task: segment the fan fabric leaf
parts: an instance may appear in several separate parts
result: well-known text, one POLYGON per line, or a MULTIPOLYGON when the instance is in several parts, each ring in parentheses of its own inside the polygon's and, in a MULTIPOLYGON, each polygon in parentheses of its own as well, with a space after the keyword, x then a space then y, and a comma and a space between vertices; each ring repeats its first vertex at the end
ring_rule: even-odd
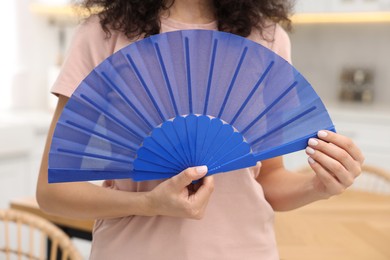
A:
POLYGON ((49 182, 63 182, 131 178, 138 181, 168 178, 191 166, 207 165, 211 174, 253 166, 259 161, 304 149, 309 138, 315 137, 318 130, 325 129, 334 131, 334 126, 321 100, 306 79, 289 63, 266 47, 239 36, 223 32, 203 30, 184 30, 155 35, 127 46, 109 57, 99 65, 82 81, 69 100, 60 117, 55 130, 49 156, 49 182))

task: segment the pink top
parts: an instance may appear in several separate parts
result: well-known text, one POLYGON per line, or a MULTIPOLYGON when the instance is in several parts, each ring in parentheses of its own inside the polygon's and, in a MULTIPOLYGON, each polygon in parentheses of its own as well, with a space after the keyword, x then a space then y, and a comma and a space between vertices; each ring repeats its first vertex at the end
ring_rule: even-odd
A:
MULTIPOLYGON (((181 260, 190 259, 198 260, 215 259, 260 259, 264 260, 273 259, 279 259, 275 239, 273 227, 274 214, 272 208, 265 199, 262 187, 255 179, 259 172, 257 166, 232 172, 215 175, 215 187, 203 220, 192 220, 160 216, 154 217, 132 216, 120 218, 97 220, 94 229, 91 259, 135 259, 139 260, 148 259, 177 259, 181 260)), ((61 72, 52 90, 53 93, 70 97, 72 93, 89 72, 106 58, 131 42, 122 33, 112 32, 111 38, 107 39, 100 26, 97 16, 92 16, 79 27, 72 42, 68 55, 61 72)), ((258 32, 254 31, 248 38, 266 46, 290 62, 290 42, 286 33, 280 26, 270 25, 265 30, 264 35, 269 39, 275 39, 271 42, 264 40, 258 32)), ((106 182, 105 186, 114 189, 130 191, 147 191, 153 189, 160 181, 154 181, 135 183, 130 180, 116 180, 111 182, 106 182)), ((186 24, 167 18, 162 18, 161 31, 166 32, 184 29, 201 29, 216 30, 217 26, 216 22, 205 24, 186 24)))

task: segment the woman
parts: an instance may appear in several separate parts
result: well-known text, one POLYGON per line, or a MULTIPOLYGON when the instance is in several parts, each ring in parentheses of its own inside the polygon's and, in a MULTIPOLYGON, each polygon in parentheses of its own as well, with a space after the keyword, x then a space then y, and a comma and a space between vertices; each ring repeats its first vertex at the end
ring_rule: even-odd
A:
POLYGON ((47 184, 48 153, 55 125, 68 99, 83 78, 99 63, 116 51, 134 41, 157 33, 183 29, 198 29, 221 30, 241 35, 264 45, 291 62, 289 37, 276 22, 286 21, 289 8, 287 1, 259 0, 182 0, 170 1, 142 0, 88 0, 84 4, 89 7, 95 4, 103 8, 99 15, 93 15, 80 26, 71 45, 67 59, 52 92, 60 96, 51 126, 39 176, 37 198, 41 208, 49 213, 77 218, 97 219, 94 229, 91 259, 278 259, 273 228, 273 210, 290 210, 343 192, 360 172, 363 156, 358 148, 346 137, 328 131, 319 131, 317 139, 310 139, 307 150, 309 163, 315 173, 304 175, 286 171, 281 157, 266 160, 254 167, 204 178, 198 188, 190 184, 206 175, 207 167, 202 166, 188 169, 168 180, 137 183, 127 180, 104 181, 104 188, 88 183, 47 184))

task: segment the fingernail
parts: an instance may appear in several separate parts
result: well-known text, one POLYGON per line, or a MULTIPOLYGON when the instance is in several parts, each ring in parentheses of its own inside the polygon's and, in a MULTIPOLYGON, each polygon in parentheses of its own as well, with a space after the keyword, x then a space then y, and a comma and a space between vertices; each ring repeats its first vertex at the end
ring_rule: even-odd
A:
POLYGON ((318 145, 318 141, 316 139, 312 138, 310 138, 308 142, 309 145, 314 146, 318 145))
POLYGON ((323 138, 327 137, 328 133, 324 131, 318 131, 318 135, 317 133, 318 137, 323 138))
POLYGON ((306 150, 307 153, 310 154, 314 154, 315 152, 315 150, 310 147, 307 147, 306 150))
POLYGON ((204 165, 205 166, 199 166, 195 168, 197 173, 200 175, 204 174, 208 171, 208 167, 204 165))
POLYGON ((313 160, 310 156, 308 159, 309 164, 310 163, 311 164, 315 163, 314 158, 313 160))

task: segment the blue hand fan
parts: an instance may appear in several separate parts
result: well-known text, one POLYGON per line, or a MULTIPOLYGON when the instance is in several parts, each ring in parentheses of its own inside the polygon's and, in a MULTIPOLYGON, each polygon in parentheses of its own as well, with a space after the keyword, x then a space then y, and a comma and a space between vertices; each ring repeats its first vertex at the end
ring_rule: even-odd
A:
POLYGON ((265 47, 242 37, 223 32, 203 30, 185 30, 156 35, 129 45, 106 59, 83 80, 69 100, 56 126, 49 156, 49 182, 62 182, 129 178, 139 181, 169 178, 190 166, 207 165, 209 170, 208 175, 253 166, 259 161, 306 148, 308 139, 316 136, 316 132, 321 129, 334 130, 333 124, 322 102, 311 86, 297 70, 282 58, 265 47))

